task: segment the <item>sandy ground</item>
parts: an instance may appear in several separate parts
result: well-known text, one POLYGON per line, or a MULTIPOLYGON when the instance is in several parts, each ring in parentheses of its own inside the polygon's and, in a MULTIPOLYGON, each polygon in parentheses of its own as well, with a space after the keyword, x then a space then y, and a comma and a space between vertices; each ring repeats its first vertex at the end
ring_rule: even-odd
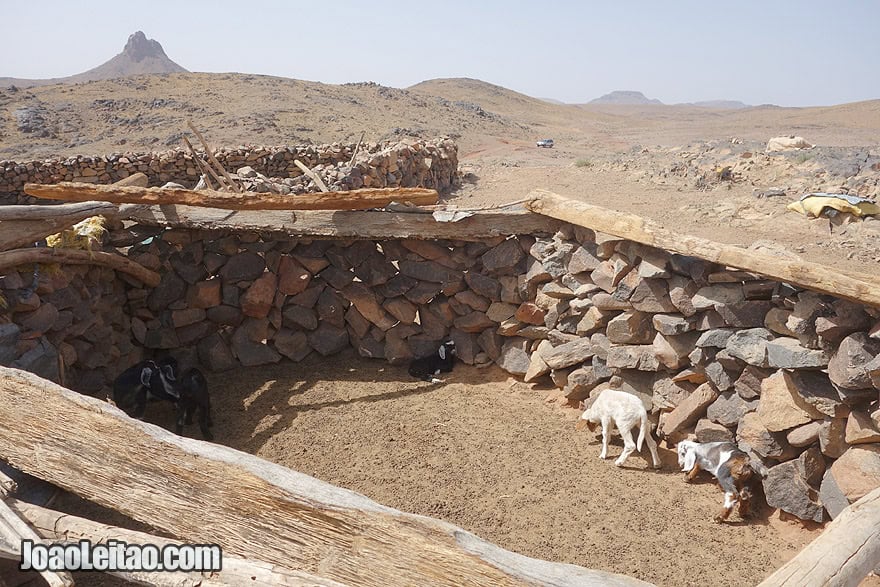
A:
MULTIPOLYGON (((251 453, 362 494, 393 508, 447 520, 509 550, 534 557, 630 575, 661 586, 736 586, 757 584, 818 535, 822 528, 786 518, 763 505, 745 523, 734 514, 729 524, 719 525, 711 520, 721 505, 722 493, 710 477, 700 477, 694 484, 685 484, 673 451, 660 447, 663 468, 654 471, 641 456, 633 454, 622 469, 613 464, 623 445, 614 435, 607 460, 599 460, 599 434, 574 428, 579 411, 563 405, 556 390, 522 384, 493 366, 484 370, 459 364, 441 385, 411 380, 404 369, 346 353, 329 361, 313 355, 300 364, 280 364, 211 376, 216 442, 251 453)), ((52 507, 108 523, 150 531, 118 514, 65 494, 52 507)), ((170 405, 151 404, 147 420, 172 429, 174 416, 170 405)), ((79 576, 78 585, 107 587, 126 583, 96 575, 79 576)), ((184 433, 201 438, 195 425, 184 433)), ((862 585, 880 585, 873 577, 862 585)))

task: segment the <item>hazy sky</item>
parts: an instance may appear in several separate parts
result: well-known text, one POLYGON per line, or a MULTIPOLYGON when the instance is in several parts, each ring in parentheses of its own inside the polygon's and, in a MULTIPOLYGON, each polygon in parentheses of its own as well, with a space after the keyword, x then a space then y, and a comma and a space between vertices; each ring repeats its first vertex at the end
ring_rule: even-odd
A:
POLYGON ((0 77, 44 78, 70 75, 95 67, 121 51, 129 34, 139 30, 161 43, 169 57, 190 71, 258 73, 331 83, 374 81, 392 87, 406 87, 428 78, 474 77, 533 96, 580 103, 614 90, 638 90, 665 103, 726 99, 791 106, 824 105, 880 98, 880 0, 789 1, 741 0, 735 2, 656 0, 555 1, 367 0, 313 0, 308 2, 153 0, 146 2, 107 1, 3 0, 0 30, 0 77))

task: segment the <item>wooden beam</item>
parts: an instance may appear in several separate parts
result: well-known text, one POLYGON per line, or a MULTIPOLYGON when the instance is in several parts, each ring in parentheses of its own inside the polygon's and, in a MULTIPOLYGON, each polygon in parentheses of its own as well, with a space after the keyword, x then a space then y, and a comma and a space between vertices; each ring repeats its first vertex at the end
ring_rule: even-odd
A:
POLYGON ((0 250, 4 250, 30 246, 49 235, 59 232, 86 218, 97 215, 115 215, 118 209, 115 205, 107 202, 87 201, 80 203, 53 205, 22 205, 0 206, 0 250))
MULTIPOLYGON (((328 587, 346 587, 340 583, 298 571, 287 569, 261 561, 244 559, 222 553, 222 570, 208 573, 192 572, 111 572, 107 573, 138 584, 162 587, 191 587, 195 585, 202 587, 240 587, 258 585, 286 587, 311 587, 317 585, 328 587)), ((181 545, 179 541, 99 523, 94 521, 45 508, 12 498, 9 502, 10 508, 29 523, 45 539, 63 542, 76 542, 87 540, 94 544, 105 544, 110 540, 132 544, 152 544, 161 549, 169 545, 181 545)))
POLYGON ((228 183, 231 189, 237 192, 243 192, 242 186, 234 182, 228 173, 215 157, 207 142, 199 131, 195 127, 191 121, 187 119, 187 124, 202 144, 205 150, 209 163, 214 165, 216 168, 223 176, 228 183))
POLYGON ((873 570, 880 565, 880 488, 877 488, 846 508, 827 527, 820 535, 797 555, 761 583, 758 587, 785 587, 856 586, 873 570))
POLYGON ((56 184, 25 184, 24 191, 31 195, 52 200, 73 201, 98 200, 108 202, 158 205, 177 204, 235 210, 362 210, 382 207, 392 202, 410 202, 417 205, 431 205, 437 203, 439 196, 437 190, 422 188, 382 188, 293 195, 284 195, 249 192, 237 194, 207 190, 191 190, 175 188, 145 188, 66 182, 56 184))
POLYGON ((34 248, 22 249, 0 252, 0 270, 8 269, 22 265, 36 263, 45 264, 49 263, 82 265, 83 264, 104 266, 131 275, 150 287, 156 287, 159 283, 162 276, 121 255, 98 251, 86 251, 74 249, 50 248, 34 248))
POLYGON ((205 178, 205 183, 208 189, 213 189, 210 178, 214 179, 220 189, 225 185, 223 180, 221 179, 210 165, 203 161, 193 147, 189 140, 184 136, 182 139, 185 145, 189 150, 194 160, 205 178))
POLYGON ((327 187, 319 176, 313 171, 307 167, 307 166, 297 159, 295 159, 294 162, 295 164, 305 175, 313 180, 322 192, 327 192, 329 191, 327 187))
POLYGON ((225 552, 320 576, 354 587, 368 586, 387 587, 419 585, 493 587, 530 585, 631 587, 647 583, 620 575, 533 559, 501 549, 449 523, 388 508, 360 495, 225 446, 178 436, 156 426, 130 418, 109 403, 74 392, 25 371, 0 366, 0 457, 16 468, 56 484, 91 501, 116 510, 188 542, 219 544, 225 552))
POLYGON ((271 211, 249 211, 231 212, 223 210, 185 206, 154 206, 126 213, 125 217, 146 225, 179 227, 214 230, 279 232, 292 236, 335 238, 385 239, 404 238, 476 241, 514 234, 553 235, 562 223, 556 220, 523 210, 490 210, 474 212, 471 216, 455 222, 436 222, 431 214, 375 211, 297 211, 295 218, 291 212, 271 211))
POLYGON ((764 252, 750 250, 668 230, 652 220, 634 215, 611 210, 563 197, 545 190, 534 190, 530 195, 535 198, 526 205, 531 211, 618 237, 684 255, 696 257, 726 266, 738 268, 816 291, 874 306, 880 307, 880 278, 873 275, 835 270, 817 263, 787 260, 764 252))
MULTIPOLYGON (((0 541, 6 544, 2 549, 9 555, 10 546, 17 559, 21 560, 20 544, 24 540, 29 540, 39 543, 43 542, 42 538, 14 511, 10 507, 7 503, 4 495, 0 500, 0 541)), ((46 570, 39 573, 51 587, 68 587, 73 586, 74 582, 70 573, 50 571, 46 570)), ((4 479, 10 479, 4 475, 4 479)))

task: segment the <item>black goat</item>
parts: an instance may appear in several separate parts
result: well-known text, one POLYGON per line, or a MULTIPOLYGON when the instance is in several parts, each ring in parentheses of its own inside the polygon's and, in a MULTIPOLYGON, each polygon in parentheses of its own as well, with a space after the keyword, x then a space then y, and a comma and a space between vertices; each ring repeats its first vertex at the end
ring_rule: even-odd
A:
POLYGON ((202 372, 195 368, 191 368, 182 375, 179 380, 174 382, 174 387, 178 393, 176 431, 178 435, 182 434, 183 426, 192 424, 195 412, 199 411, 199 426, 204 439, 208 441, 213 440, 213 436, 209 428, 213 425, 210 412, 210 398, 207 386, 207 382, 202 372))
POLYGON ((138 363, 125 370, 113 381, 113 400, 116 405, 130 416, 139 419, 143 418, 148 400, 166 400, 176 403, 179 397, 178 393, 163 375, 163 369, 156 361, 146 360, 138 363))
POLYGON ((441 344, 435 353, 426 357, 418 358, 411 362, 408 371, 410 375, 429 382, 436 383, 440 381, 434 377, 442 372, 451 372, 453 368, 454 360, 456 353, 454 341, 450 340, 441 344))

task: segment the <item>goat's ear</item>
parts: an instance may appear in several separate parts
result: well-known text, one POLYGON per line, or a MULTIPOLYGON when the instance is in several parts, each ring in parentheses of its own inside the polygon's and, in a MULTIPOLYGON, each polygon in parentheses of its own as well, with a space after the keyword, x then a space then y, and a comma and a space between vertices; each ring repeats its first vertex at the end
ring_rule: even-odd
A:
POLYGON ((141 384, 145 387, 149 387, 152 376, 153 370, 149 367, 144 367, 141 372, 140 377, 141 384))
POLYGON ((445 359, 446 357, 446 349, 445 345, 441 345, 438 351, 440 359, 445 359))
POLYGON ((696 450, 687 450, 684 456, 684 461, 682 465, 682 471, 688 471, 692 470, 695 464, 696 460, 696 450))

